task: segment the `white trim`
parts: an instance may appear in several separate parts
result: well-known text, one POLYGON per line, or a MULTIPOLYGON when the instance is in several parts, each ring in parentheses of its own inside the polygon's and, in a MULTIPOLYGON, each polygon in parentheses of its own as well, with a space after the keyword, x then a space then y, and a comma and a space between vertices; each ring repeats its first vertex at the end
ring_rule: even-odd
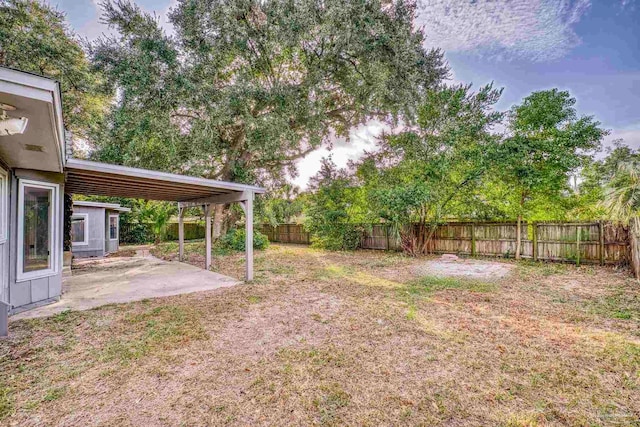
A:
POLYGON ((119 215, 117 214, 110 214, 108 215, 109 221, 108 225, 109 233, 109 240, 112 241, 119 241, 119 215), (111 232, 110 234, 111 228, 111 218, 116 218, 116 236, 115 238, 111 238, 111 232))
POLYGON ((52 93, 58 88, 57 82, 53 79, 39 75, 27 72, 4 67, 0 67, 0 80, 37 89, 46 91, 52 93))
POLYGON ((95 202, 89 201, 73 201, 73 206, 92 207, 100 208, 104 208, 112 210, 116 210, 122 212, 130 212, 131 210, 130 208, 124 207, 118 204, 112 203, 95 202))
POLYGON ((6 242, 8 237, 8 203, 9 199, 8 194, 8 185, 9 175, 7 171, 0 167, 0 243, 6 242))
POLYGON ((74 242, 73 240, 73 236, 71 236, 72 238, 72 247, 75 246, 86 246, 90 243, 88 241, 89 235, 88 237, 89 231, 89 214, 87 213, 75 213, 70 217, 73 222, 74 218, 78 219, 82 217, 84 221, 84 240, 81 242, 74 242))
POLYGON ((60 248, 58 244, 59 240, 60 217, 59 204, 59 184, 23 179, 18 179, 18 204, 17 261, 17 272, 16 281, 21 282, 54 275, 59 272, 59 268, 60 248), (50 243, 49 268, 30 272, 24 272, 24 187, 33 187, 51 190, 52 194, 52 202, 50 208, 50 214, 49 235, 50 243))

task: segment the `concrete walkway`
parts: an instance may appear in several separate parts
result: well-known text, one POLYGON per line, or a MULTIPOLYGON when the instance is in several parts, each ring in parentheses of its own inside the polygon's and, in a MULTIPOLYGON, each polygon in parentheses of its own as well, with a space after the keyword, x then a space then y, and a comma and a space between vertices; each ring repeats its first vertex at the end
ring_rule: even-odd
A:
POLYGON ((63 294, 60 301, 11 316, 11 320, 49 316, 67 310, 85 310, 111 303, 123 303, 145 299, 218 289, 242 283, 236 279, 196 267, 185 263, 164 261, 151 256, 146 249, 136 250, 136 256, 85 260, 74 262, 73 276, 63 278, 63 294))

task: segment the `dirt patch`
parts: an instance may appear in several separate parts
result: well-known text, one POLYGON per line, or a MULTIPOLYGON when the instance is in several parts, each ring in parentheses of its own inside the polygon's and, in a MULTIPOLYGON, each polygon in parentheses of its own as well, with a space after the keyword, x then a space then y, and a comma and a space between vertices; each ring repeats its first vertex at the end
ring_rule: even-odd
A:
POLYGON ((259 297, 248 297, 249 304, 244 316, 228 323, 218 336, 222 347, 226 347, 227 351, 235 355, 249 356, 253 358, 258 358, 271 355, 279 349, 286 347, 293 349, 318 345, 331 336, 332 330, 331 321, 338 311, 341 304, 340 299, 334 296, 312 291, 308 292, 291 289, 281 300, 274 304, 270 302, 259 302, 259 297))
POLYGON ((107 254, 107 257, 110 258, 131 257, 135 257, 136 256, 138 251, 134 249, 126 248, 127 249, 122 249, 116 252, 111 253, 107 254))
POLYGON ((125 271, 137 267, 145 265, 148 261, 144 258, 126 257, 111 257, 107 258, 85 260, 78 262, 74 262, 72 266, 73 273, 74 275, 91 273, 98 271, 110 271, 114 272, 120 270, 125 271))
POLYGON ((462 277, 483 280, 498 280, 507 277, 513 270, 513 264, 492 261, 457 258, 446 258, 445 257, 427 261, 414 268, 414 272, 418 275, 422 276, 453 277, 462 277))

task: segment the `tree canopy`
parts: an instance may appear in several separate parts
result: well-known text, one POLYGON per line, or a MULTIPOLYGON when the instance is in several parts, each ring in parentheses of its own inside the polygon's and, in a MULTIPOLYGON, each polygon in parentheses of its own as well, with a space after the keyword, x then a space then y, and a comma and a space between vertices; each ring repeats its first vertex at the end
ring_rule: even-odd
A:
MULTIPOLYGON (((508 126, 509 134, 500 147, 501 167, 496 169, 496 176, 511 189, 503 203, 507 205, 512 217, 518 218, 518 228, 529 207, 529 202, 539 196, 553 198, 568 187, 568 174, 583 165, 590 159, 589 155, 599 148, 602 139, 607 133, 599 127, 600 123, 588 116, 578 117, 574 106, 576 101, 568 92, 554 89, 533 93, 525 98, 521 104, 513 107, 508 117, 508 126)), ((516 258, 520 257, 521 241, 521 233, 518 231, 518 241, 516 247, 516 258)))
MULTIPOLYGON (((615 176, 619 178, 625 200, 630 200, 629 185, 635 176, 612 171, 615 165, 627 162, 635 154, 627 148, 619 145, 605 161, 593 162, 593 156, 607 132, 590 116, 579 116, 574 106, 575 100, 568 93, 555 89, 533 93, 505 114, 494 108, 502 92, 488 85, 474 93, 468 85, 444 86, 428 90, 417 113, 415 126, 406 126, 400 132, 384 135, 379 139, 377 149, 365 155, 356 165, 355 172, 342 171, 333 173, 340 179, 324 179, 311 186, 308 211, 311 218, 319 201, 326 207, 331 205, 325 198, 332 195, 337 202, 343 200, 346 192, 365 195, 352 198, 351 211, 370 222, 386 221, 396 226, 405 250, 410 253, 423 253, 436 224, 443 221, 467 219, 518 219, 518 243, 523 235, 520 225, 524 219, 567 219, 589 212, 593 214, 604 210, 597 207, 603 199, 604 185, 615 176), (588 178, 579 186, 571 186, 570 179, 581 171, 588 178), (339 192, 335 192, 334 180, 351 183, 339 192), (609 177, 600 178, 606 170, 609 177)), ((317 229, 317 233, 331 234, 332 230, 317 229)), ((347 222, 353 219, 342 209, 347 222)))
POLYGON ((376 118, 412 120, 417 101, 425 91, 439 83, 447 72, 440 51, 424 51, 422 33, 413 28, 414 5, 403 1, 388 4, 377 0, 357 1, 301 1, 192 0, 180 1, 169 15, 176 35, 168 38, 153 17, 126 1, 104 2, 104 20, 117 32, 116 36, 102 39, 92 47, 92 57, 119 98, 102 138, 98 138, 96 157, 122 163, 174 170, 214 178, 245 182, 282 183, 287 175, 295 175, 294 161, 338 136, 347 136, 352 126, 376 118))
MULTIPOLYGON (((378 0, 317 1, 182 0, 171 12, 168 18, 175 28, 175 36, 167 36, 155 18, 128 1, 103 2, 103 19, 115 32, 116 36, 104 37, 92 46, 91 57, 106 79, 117 100, 100 132, 95 135, 95 159, 239 182, 258 182, 273 188, 285 183, 288 176, 296 176, 295 161, 322 145, 329 145, 336 137, 348 137, 350 128, 374 118, 395 122, 412 123, 418 103, 426 91, 438 85, 448 72, 440 50, 424 50, 422 32, 413 27, 415 5, 403 0, 389 4, 378 0)), ((216 206, 213 234, 221 235, 222 207, 216 206)))
MULTIPOLYGON (((386 135, 379 140, 380 148, 363 159, 358 166, 358 175, 362 181, 372 208, 372 215, 398 225, 407 225, 413 222, 423 224, 436 221, 451 214, 457 204, 457 215, 473 215, 473 205, 468 202, 480 180, 494 162, 498 139, 490 133, 492 126, 498 123, 503 114, 493 110, 493 105, 498 101, 501 91, 487 85, 474 94, 468 84, 448 87, 438 87, 427 92, 418 110, 416 126, 397 134, 386 135)), ((425 239, 420 242, 403 241, 406 250, 421 252, 425 239)), ((403 238, 413 236, 412 231, 400 228, 403 238)))

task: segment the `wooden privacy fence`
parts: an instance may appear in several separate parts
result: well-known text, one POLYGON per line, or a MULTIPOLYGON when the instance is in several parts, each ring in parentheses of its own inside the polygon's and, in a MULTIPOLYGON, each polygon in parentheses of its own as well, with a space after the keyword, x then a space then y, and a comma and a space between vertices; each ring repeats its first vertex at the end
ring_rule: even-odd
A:
MULTIPOLYGON (((620 264, 630 262, 629 245, 629 228, 625 225, 608 221, 566 223, 560 222, 522 222, 522 233, 521 256, 526 259, 573 262, 580 263, 620 264)), ((517 222, 452 222, 437 225, 426 247, 427 253, 453 253, 476 256, 515 257, 517 234, 517 222)), ((387 224, 365 225, 360 242, 361 249, 400 250, 400 240, 397 231, 387 224)), ((309 234, 300 224, 283 224, 276 226, 264 225, 259 229, 274 242, 309 244, 310 240, 309 234)), ((418 235, 418 225, 414 225, 414 232, 418 235)))
MULTIPOLYGON (((184 239, 187 240, 204 239, 206 230, 204 222, 200 223, 198 222, 184 222, 184 239)), ((179 224, 173 222, 167 224, 165 235, 165 240, 178 240, 179 236, 178 237, 179 224)))
POLYGON ((264 224, 258 227, 259 231, 266 235, 271 242, 306 244, 310 244, 310 233, 306 232, 302 224, 280 224, 276 226, 273 226, 269 224, 264 224))
MULTIPOLYGON (((593 263, 608 263, 615 264, 627 262, 627 250, 629 245, 628 226, 610 222, 598 221, 569 223, 555 222, 522 223, 521 257, 525 259, 593 263)), ((517 240, 517 224, 513 222, 451 223, 437 226, 432 238, 427 245, 427 252, 436 253, 455 253, 473 255, 511 257, 515 256, 517 240)))

